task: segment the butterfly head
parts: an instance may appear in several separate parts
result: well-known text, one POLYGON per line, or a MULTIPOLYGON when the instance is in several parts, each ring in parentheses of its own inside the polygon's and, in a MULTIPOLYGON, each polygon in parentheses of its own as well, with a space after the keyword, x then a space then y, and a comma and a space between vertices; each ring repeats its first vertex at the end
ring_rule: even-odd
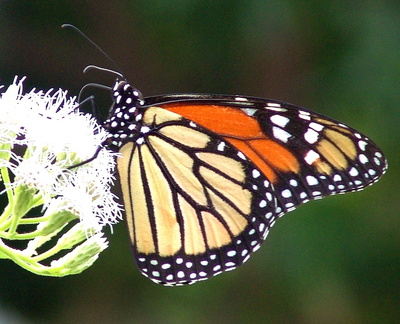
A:
POLYGON ((137 136, 138 130, 141 124, 143 113, 144 105, 143 97, 139 90, 133 88, 130 84, 125 81, 116 81, 116 82, 112 90, 112 94, 113 104, 110 110, 108 119, 105 121, 104 126, 110 135, 109 139, 110 143, 119 147, 128 140, 132 140, 132 137, 137 136))
POLYGON ((133 88, 128 82, 124 81, 117 80, 114 85, 112 92, 112 98, 114 102, 114 106, 133 106, 140 107, 143 103, 142 96, 141 92, 137 89, 133 88))

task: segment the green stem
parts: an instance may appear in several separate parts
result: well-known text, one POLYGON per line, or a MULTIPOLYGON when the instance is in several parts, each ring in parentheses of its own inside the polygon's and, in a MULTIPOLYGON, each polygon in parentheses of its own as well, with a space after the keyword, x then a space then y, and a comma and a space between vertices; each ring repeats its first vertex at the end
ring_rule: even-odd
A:
MULTIPOLYGON (((1 224, 7 220, 10 216, 12 212, 12 207, 10 203, 4 208, 4 209, 0 217, 0 224, 1 224)), ((0 227, 1 230, 2 226, 2 224, 0 227)))
POLYGON ((48 216, 42 216, 38 217, 23 218, 20 220, 20 224, 37 224, 41 222, 47 221, 50 217, 48 216))
POLYGON ((25 257, 20 251, 13 249, 4 244, 2 240, 0 238, 0 251, 1 253, 9 258, 22 267, 30 271, 32 267, 30 265, 29 258, 25 257))
POLYGON ((0 254, 2 257, 7 256, 11 260, 24 269, 36 274, 40 275, 47 276, 59 277, 67 275, 69 273, 62 272, 63 268, 62 266, 56 268, 43 265, 37 262, 38 260, 40 261, 38 257, 34 258, 27 257, 20 251, 11 248, 4 244, 0 238, 0 254))
POLYGON ((10 204, 12 204, 14 195, 13 190, 10 184, 11 183, 10 180, 8 169, 7 167, 2 167, 0 173, 1 171, 1 176, 3 180, 5 188, 6 194, 7 192, 7 197, 10 204))
POLYGON ((25 233, 18 233, 16 232, 12 233, 4 232, 0 232, 0 237, 7 239, 18 240, 28 240, 33 239, 39 235, 40 235, 41 231, 39 230, 40 231, 36 231, 25 233))
POLYGON ((62 250, 63 250, 62 245, 61 247, 58 243, 57 245, 51 248, 47 251, 43 253, 32 257, 32 260, 36 262, 39 262, 43 260, 47 259, 51 257, 62 250))
POLYGON ((1 177, 3 180, 8 200, 8 204, 4 209, 0 217, 0 229, 3 229, 8 228, 7 222, 6 221, 8 220, 12 213, 14 201, 14 193, 12 188, 10 185, 10 179, 8 171, 8 169, 4 167, 3 167, 1 168, 0 169, 1 177), (6 224, 3 223, 6 222, 6 224))

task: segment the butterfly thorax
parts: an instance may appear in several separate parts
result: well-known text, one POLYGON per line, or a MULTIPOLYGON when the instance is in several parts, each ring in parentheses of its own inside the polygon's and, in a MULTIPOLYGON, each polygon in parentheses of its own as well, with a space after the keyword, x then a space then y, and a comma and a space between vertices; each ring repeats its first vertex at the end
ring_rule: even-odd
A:
POLYGON ((134 141, 142 136, 142 133, 146 132, 148 127, 142 125, 142 120, 144 111, 146 108, 142 106, 144 102, 142 98, 142 94, 125 81, 117 81, 112 91, 113 104, 110 111, 109 118, 105 121, 104 126, 109 134, 108 143, 119 148, 127 141, 134 141), (141 128, 146 127, 146 130, 141 128))

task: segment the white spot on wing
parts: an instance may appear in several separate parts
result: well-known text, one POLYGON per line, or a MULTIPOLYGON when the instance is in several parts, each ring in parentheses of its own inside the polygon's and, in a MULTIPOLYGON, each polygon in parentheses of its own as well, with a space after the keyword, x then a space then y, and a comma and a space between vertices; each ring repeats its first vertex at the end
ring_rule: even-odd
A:
POLYGON ((165 270, 170 268, 171 266, 171 264, 167 263, 166 263, 161 266, 163 270, 164 269, 165 270))
POLYGON ((368 159, 364 154, 360 154, 359 157, 359 161, 363 164, 365 164, 370 161, 368 159))
POLYGON ((286 143, 291 136, 291 134, 286 131, 282 129, 277 127, 273 127, 272 130, 274 137, 279 140, 285 143, 286 143))
POLYGON ((282 108, 276 104, 275 105, 277 106, 270 106, 273 104, 268 104, 268 106, 266 106, 267 109, 271 111, 280 112, 285 112, 288 110, 284 108, 282 108))
POLYGON ((308 129, 304 135, 304 138, 308 143, 313 144, 317 142, 318 141, 319 133, 316 131, 310 128, 308 128, 308 129))
POLYGON ((246 160, 246 156, 241 152, 239 151, 237 154, 238 157, 243 160, 246 160))
POLYGON ((280 107, 282 106, 278 103, 270 102, 266 104, 268 105, 266 106, 273 107, 280 107))
POLYGON ((314 176, 307 176, 306 179, 307 183, 311 186, 317 185, 318 183, 317 177, 316 179, 314 176))
POLYGON ((305 111, 300 110, 299 113, 299 118, 306 120, 311 120, 310 113, 305 111))
POLYGON ((324 128, 324 126, 320 124, 315 122, 311 122, 309 125, 309 127, 313 129, 318 132, 322 131, 324 128))
POLYGON ((150 128, 147 126, 142 126, 140 130, 140 132, 144 134, 150 132, 150 128))
POLYGON ((291 191, 288 189, 286 189, 282 191, 282 197, 286 198, 290 198, 292 195, 291 191))
POLYGON ((354 167, 350 169, 349 174, 354 177, 358 175, 359 174, 358 170, 354 167))
POLYGON ((290 119, 281 115, 274 115, 270 117, 270 119, 274 124, 283 128, 286 127, 286 126, 290 120, 288 120, 290 119))
POLYGON ((255 114, 257 110, 252 108, 242 108, 241 110, 247 114, 247 115, 251 117, 255 115, 253 114, 255 114))
POLYGON ((336 174, 333 178, 333 179, 335 182, 339 182, 342 181, 342 177, 340 175, 336 174))
POLYGON ((224 151, 225 145, 225 143, 224 142, 220 142, 217 147, 217 150, 220 151, 224 151))
POLYGON ((360 140, 358 143, 360 150, 365 151, 365 149, 367 145, 368 144, 364 141, 360 140))
POLYGON ((248 99, 243 97, 235 97, 235 99, 234 97, 235 101, 248 101, 248 99))
POLYGON ((312 165, 316 160, 320 158, 320 155, 316 152, 312 150, 311 150, 307 152, 307 153, 304 157, 305 162, 310 165, 312 165))

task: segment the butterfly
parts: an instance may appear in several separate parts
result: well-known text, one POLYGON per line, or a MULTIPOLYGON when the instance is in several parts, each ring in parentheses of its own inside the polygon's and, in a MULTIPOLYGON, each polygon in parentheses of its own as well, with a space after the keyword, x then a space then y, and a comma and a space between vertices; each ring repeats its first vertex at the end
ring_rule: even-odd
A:
POLYGON ((126 82, 117 80, 112 90, 113 105, 104 126, 108 133, 107 146, 119 152, 117 163, 130 239, 135 259, 140 271, 156 283, 172 286, 194 283, 233 269, 246 262, 266 238, 270 229, 278 218, 302 204, 331 195, 360 190, 378 180, 388 167, 382 151, 367 137, 349 126, 319 114, 291 104, 267 99, 241 96, 198 94, 175 94, 144 98, 139 91, 126 82))

